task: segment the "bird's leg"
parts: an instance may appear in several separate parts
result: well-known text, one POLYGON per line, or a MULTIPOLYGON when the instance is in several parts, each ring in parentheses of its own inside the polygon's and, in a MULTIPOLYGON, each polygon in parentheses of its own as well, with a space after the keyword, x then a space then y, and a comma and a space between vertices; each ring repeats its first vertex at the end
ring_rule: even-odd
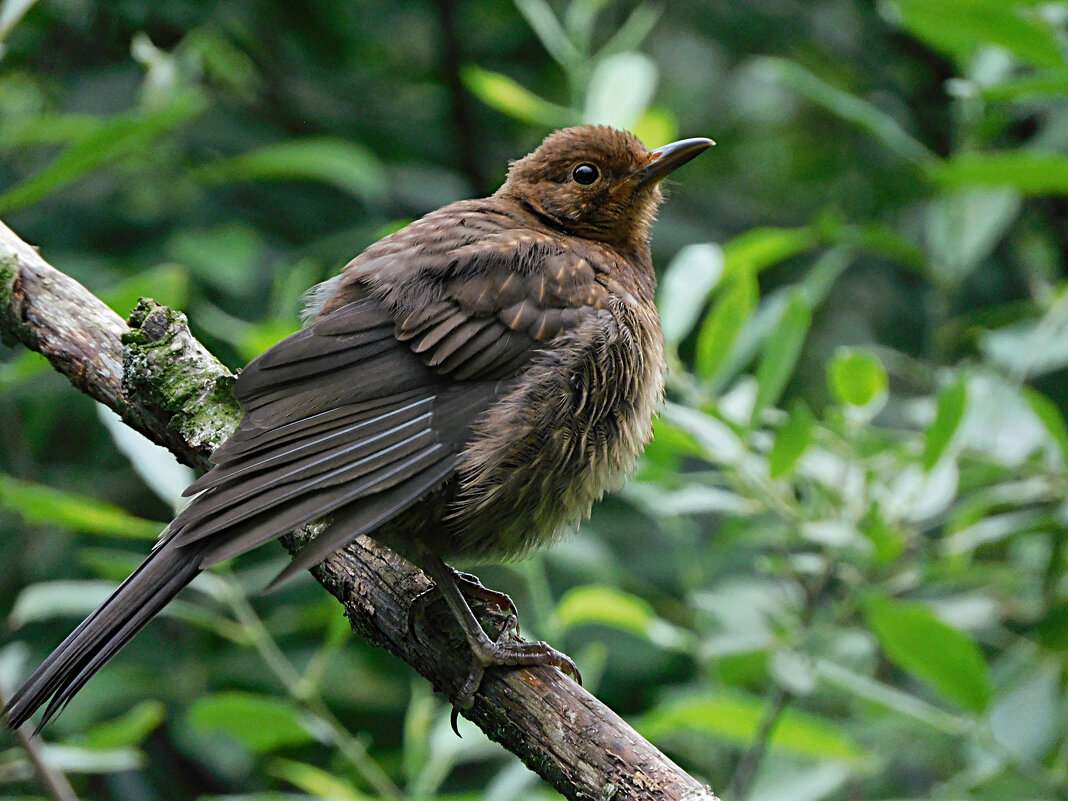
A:
POLYGON ((569 657, 545 643, 504 640, 494 641, 489 638, 465 599, 456 580, 454 571, 439 558, 428 554, 424 560, 424 567, 436 584, 463 630, 475 659, 470 675, 453 702, 458 708, 469 709, 480 685, 485 669, 494 666, 524 666, 545 665, 554 666, 573 677, 577 682, 582 683, 578 668, 569 657))
MULTIPOLYGON (((499 628, 496 638, 497 640, 507 632, 519 634, 518 611, 512 599, 505 593, 492 590, 481 583, 477 576, 457 570, 447 565, 465 597, 478 599, 488 605, 493 606, 507 614, 499 628)), ((415 627, 416 621, 424 619, 426 607, 443 597, 436 585, 424 591, 414 598, 409 606, 408 617, 409 632, 414 639, 418 637, 415 627)))
POLYGON ((506 611, 513 620, 511 625, 502 627, 501 634, 510 631, 519 635, 518 618, 518 610, 510 596, 505 593, 494 590, 483 585, 477 576, 450 568, 463 594, 467 597, 472 597, 480 599, 486 604, 495 606, 502 611, 506 611))

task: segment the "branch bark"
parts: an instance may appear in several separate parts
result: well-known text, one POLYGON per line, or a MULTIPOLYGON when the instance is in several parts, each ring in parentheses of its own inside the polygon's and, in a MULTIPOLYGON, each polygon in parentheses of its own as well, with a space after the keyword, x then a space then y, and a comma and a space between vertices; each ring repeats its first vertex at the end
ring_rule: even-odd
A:
MULTIPOLYGON (((205 467, 209 453, 232 432, 240 413, 230 391, 234 378, 190 333, 182 314, 143 298, 127 324, 84 287, 48 264, 0 221, 0 337, 18 341, 46 356, 76 387, 120 414, 126 423, 194 467, 205 467)), ((602 703, 555 669, 537 668, 488 671, 472 708, 464 714, 569 798, 584 801, 715 800, 715 795, 679 768, 602 703)), ((449 624, 427 626, 412 638, 407 614, 413 599, 432 584, 421 571, 370 538, 362 537, 312 570, 317 580, 343 604, 353 629, 406 661, 440 690, 453 697, 467 676, 469 653, 459 628, 449 624)), ((294 553, 309 533, 297 532, 282 541, 294 553)))

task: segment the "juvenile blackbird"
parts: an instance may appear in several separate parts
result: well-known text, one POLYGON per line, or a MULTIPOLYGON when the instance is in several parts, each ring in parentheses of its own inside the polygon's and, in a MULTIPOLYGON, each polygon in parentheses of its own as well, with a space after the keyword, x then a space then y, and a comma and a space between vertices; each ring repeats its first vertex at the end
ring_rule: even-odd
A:
POLYGON ((449 204, 376 243, 309 295, 308 326, 249 363, 238 379, 235 392, 245 414, 234 434, 211 456, 214 467, 185 491, 194 498, 169 526, 145 562, 45 660, 4 709, 9 725, 17 727, 47 702, 42 725, 58 713, 82 686, 201 571, 319 518, 328 523, 279 576, 280 580, 312 566, 361 534, 369 534, 427 570, 462 627, 473 652, 473 670, 455 703, 469 706, 486 666, 550 664, 577 675, 572 660, 545 644, 490 639, 471 611, 456 575, 442 560, 452 557, 504 560, 543 544, 588 517, 593 502, 623 481, 651 436, 653 416, 662 394, 665 364, 648 233, 662 197, 659 180, 712 145, 709 139, 687 139, 650 151, 630 133, 594 125, 553 132, 536 151, 512 164, 504 185, 492 197, 449 204))

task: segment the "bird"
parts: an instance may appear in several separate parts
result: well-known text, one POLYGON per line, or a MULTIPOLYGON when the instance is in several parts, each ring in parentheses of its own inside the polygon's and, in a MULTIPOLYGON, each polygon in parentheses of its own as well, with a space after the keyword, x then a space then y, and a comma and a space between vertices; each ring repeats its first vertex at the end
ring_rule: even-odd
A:
POLYGON ((426 571, 456 619, 471 649, 471 671, 453 704, 469 709, 487 666, 553 665, 579 679, 574 661, 546 643, 486 634, 465 597, 482 586, 447 565, 446 560, 504 561, 549 543, 587 518, 595 501, 624 482, 652 435, 653 420, 664 393, 665 359, 650 248, 650 230, 663 197, 661 179, 715 143, 695 137, 650 150, 629 131, 585 124, 552 132, 532 153, 511 163, 504 184, 492 196, 447 204, 369 246, 336 275, 308 292, 304 327, 254 359, 239 373, 234 392, 244 414, 234 432, 211 456, 212 467, 184 491, 191 499, 167 527, 144 562, 48 656, 6 705, 2 715, 13 729, 45 707, 38 730, 58 714, 93 675, 202 571, 316 520, 318 532, 279 575, 277 583, 315 565, 360 535, 369 535, 426 571))

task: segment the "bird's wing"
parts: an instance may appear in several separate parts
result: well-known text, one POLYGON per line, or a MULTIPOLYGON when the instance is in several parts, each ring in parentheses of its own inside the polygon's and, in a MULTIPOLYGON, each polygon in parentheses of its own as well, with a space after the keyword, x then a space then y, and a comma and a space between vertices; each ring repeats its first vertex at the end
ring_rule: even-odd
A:
POLYGON ((365 251, 346 270, 354 280, 364 281, 397 321, 396 338, 406 342, 436 372, 459 381, 511 375, 543 345, 609 303, 609 293, 593 264, 599 263, 580 241, 565 242, 551 231, 530 229, 486 201, 469 201, 434 212, 365 251))
POLYGON ((531 352, 573 327, 607 302, 607 294, 589 261, 575 252, 535 244, 509 249, 508 245, 493 247, 492 242, 474 244, 457 250, 463 269, 455 269, 442 281, 443 292, 435 301, 413 309, 399 320, 397 335, 425 358, 426 364, 440 373, 462 381, 482 376, 507 375, 528 358, 531 352))
POLYGON ((508 380, 540 345, 580 321, 593 306, 573 305, 581 279, 597 284, 586 260, 553 253, 508 252, 469 246, 407 262, 407 294, 394 294, 388 281, 370 282, 358 299, 330 311, 308 328, 286 339, 249 364, 237 381, 236 395, 246 414, 233 435, 211 456, 215 466, 186 491, 197 496, 171 525, 174 544, 204 549, 204 566, 238 555, 311 520, 330 514, 335 523, 304 548, 280 579, 310 567, 363 532, 367 534, 438 487, 454 474, 474 424, 508 386, 508 380), (428 275, 435 292, 429 299, 410 290, 428 275))
POLYGON ((176 546, 203 548, 205 566, 249 550, 319 516, 345 510, 346 531, 326 530, 312 546, 316 552, 329 547, 308 565, 310 554, 299 559, 306 567, 411 505, 451 476, 470 424, 489 406, 498 391, 496 380, 449 385, 394 336, 395 322, 374 299, 364 298, 348 304, 282 342, 252 362, 238 379, 236 394, 246 414, 233 435, 211 457, 216 466, 186 490, 196 496, 170 526, 176 546))
POLYGON ((439 261, 437 273, 421 273, 437 291, 426 293, 418 278, 413 280, 411 267, 393 262, 397 268, 376 273, 375 292, 393 308, 397 323, 397 339, 404 341, 436 372, 463 381, 486 377, 511 375, 536 350, 607 303, 608 291, 599 283, 593 266, 578 252, 560 247, 553 239, 529 234, 526 240, 507 236, 487 237, 452 250, 449 259, 439 261))

